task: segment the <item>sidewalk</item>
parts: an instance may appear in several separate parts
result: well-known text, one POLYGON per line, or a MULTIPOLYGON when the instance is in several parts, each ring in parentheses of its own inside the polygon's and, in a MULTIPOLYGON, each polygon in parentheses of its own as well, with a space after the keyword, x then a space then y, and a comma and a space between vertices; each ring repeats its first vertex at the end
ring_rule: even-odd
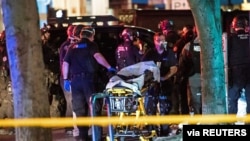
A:
MULTIPOLYGON (((65 134, 64 129, 60 128, 56 129, 53 129, 53 141, 75 141, 73 137, 65 134)), ((180 139, 182 135, 183 134, 179 134, 179 135, 165 137, 161 137, 155 138, 155 140, 153 141, 173 141, 180 140, 180 139)), ((14 134, 12 135, 0 135, 0 141, 15 141, 15 136, 14 134)), ((139 139, 137 138, 129 137, 125 140, 128 141, 139 141, 139 139)))
MULTIPOLYGON (((65 134, 64 129, 60 128, 56 129, 53 129, 53 141, 74 141, 74 138, 71 136, 65 134)), ((0 135, 0 141, 15 141, 15 136, 14 134, 12 135, 0 135)))
MULTIPOLYGON (((53 141, 75 141, 73 137, 73 136, 66 135, 63 128, 59 128, 57 129, 53 129, 53 141)), ((15 141, 15 137, 14 133, 13 135, 1 135, 0 133, 0 141, 15 141)), ((129 138, 127 139, 125 140, 127 141, 140 141, 136 138, 129 138)), ((104 132, 107 132, 107 130, 108 129, 104 128, 104 132)), ((89 136, 90 138, 92 137, 90 136, 89 136)))

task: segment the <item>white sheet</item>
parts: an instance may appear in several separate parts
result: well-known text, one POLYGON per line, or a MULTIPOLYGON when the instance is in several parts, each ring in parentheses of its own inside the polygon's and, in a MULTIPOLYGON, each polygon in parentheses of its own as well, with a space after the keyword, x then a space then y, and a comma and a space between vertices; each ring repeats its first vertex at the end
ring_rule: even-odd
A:
POLYGON ((115 87, 116 85, 123 86, 129 88, 135 92, 139 94, 140 94, 140 90, 141 90, 144 84, 144 78, 145 74, 143 73, 147 70, 151 70, 149 71, 153 72, 154 81, 160 82, 160 71, 156 64, 152 61, 143 61, 145 62, 140 62, 136 64, 132 65, 129 66, 122 69, 117 73, 118 75, 129 76, 139 76, 136 78, 130 79, 126 81, 126 82, 116 75, 110 78, 110 79, 107 85, 106 84, 106 89, 115 87))

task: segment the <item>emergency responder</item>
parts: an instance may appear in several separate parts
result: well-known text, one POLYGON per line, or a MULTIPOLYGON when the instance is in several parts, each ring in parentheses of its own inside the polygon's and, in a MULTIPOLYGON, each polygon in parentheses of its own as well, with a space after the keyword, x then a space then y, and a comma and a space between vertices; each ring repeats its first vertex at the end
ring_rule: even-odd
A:
MULTIPOLYGON (((67 29, 67 38, 62 44, 59 49, 60 65, 60 69, 62 70, 63 59, 67 51, 73 44, 73 33, 74 25, 69 25, 67 29)), ((66 107, 65 117, 73 117, 72 104, 72 97, 71 93, 66 91, 63 86, 63 76, 61 72, 60 77, 60 83, 62 90, 63 90, 66 101, 67 106, 66 107)), ((71 135, 73 134, 72 127, 70 128, 65 128, 65 130, 66 134, 71 135)))
POLYGON ((117 70, 119 70, 130 65, 132 65, 136 63, 140 62, 142 54, 143 54, 142 48, 139 47, 134 44, 134 42, 138 39, 139 33, 129 28, 125 28, 121 33, 122 43, 118 45, 115 55, 116 55, 116 62, 117 70))
MULTIPOLYGON (((191 112, 195 114, 201 114, 201 82, 200 55, 201 48, 200 47, 200 41, 199 36, 196 36, 196 38, 185 45, 181 53, 179 61, 179 72, 183 77, 183 79, 188 78, 187 95, 188 93, 190 94, 189 98, 189 112, 191 112)), ((188 102, 188 99, 186 99, 187 100, 188 102)))
POLYGON ((170 48, 173 49, 174 46, 176 42, 180 37, 178 33, 175 31, 174 26, 174 22, 172 20, 166 19, 161 21, 160 22, 158 25, 158 27, 161 31, 166 37, 166 40, 168 44, 166 45, 170 48))
MULTIPOLYGON (((181 69, 184 69, 183 66, 178 66, 178 70, 176 76, 175 87, 176 85, 176 92, 179 93, 179 99, 178 99, 180 102, 180 113, 183 114, 188 114, 189 112, 189 108, 187 99, 188 99, 187 91, 188 77, 185 72, 184 74, 183 71, 185 71, 181 69)), ((179 62, 180 55, 185 45, 196 37, 196 34, 195 27, 190 25, 185 25, 183 28, 181 38, 175 43, 174 48, 174 52, 178 53, 177 54, 177 58, 179 62)))
POLYGON ((238 108, 237 107, 237 101, 240 96, 241 91, 245 88, 245 93, 247 105, 247 110, 246 108, 248 115, 250 112, 250 59, 250 55, 249 34, 249 25, 248 16, 238 15, 233 18, 231 25, 231 32, 228 37, 228 63, 229 67, 228 74, 229 83, 228 88, 229 88, 228 97, 229 108, 228 111, 231 115, 237 113, 238 108))
MULTIPOLYGON (((94 28, 86 26, 82 28, 81 33, 81 41, 73 48, 69 50, 64 58, 63 67, 62 73, 63 71, 64 86, 65 90, 70 91, 71 89, 72 95, 72 102, 73 110, 76 114, 77 117, 89 116, 89 100, 92 95, 96 92, 96 73, 98 68, 98 64, 102 65, 110 71, 117 71, 110 66, 110 65, 99 51, 97 44, 93 42, 94 38, 95 32, 94 28), (71 77, 67 76, 70 70, 71 77)), ((79 136, 75 138, 84 141, 88 140, 88 134, 89 126, 78 126, 79 132, 79 136)), ((102 104, 100 101, 95 104, 96 111, 95 115, 100 117, 101 113, 102 104)), ((102 127, 95 127, 95 131, 96 135, 98 141, 100 141, 102 136, 102 127)))
MULTIPOLYGON (((176 30, 175 31, 175 26, 173 21, 169 19, 165 19, 159 22, 158 27, 165 36, 165 37, 167 44, 167 48, 174 50, 174 46, 177 41, 180 37, 176 30)), ((170 114, 179 114, 179 99, 178 95, 179 95, 178 89, 178 85, 174 85, 176 84, 176 76, 174 76, 172 80, 172 84, 174 88, 173 88, 171 93, 172 93, 171 99, 172 103, 172 106, 170 114)))
MULTIPOLYGON (((150 89, 149 94, 151 96, 147 96, 145 102, 145 108, 148 115, 156 115, 158 101, 160 105, 160 115, 164 115, 169 114, 171 107, 171 96, 173 85, 172 81, 173 77, 177 71, 177 64, 178 62, 173 50, 170 49, 166 47, 166 44, 165 37, 162 33, 158 32, 154 34, 154 47, 152 48, 143 55, 142 60, 143 61, 154 61, 160 68, 161 82, 150 89)), ((160 135, 168 135, 169 129, 167 125, 162 125, 160 131, 160 135)))
POLYGON ((81 31, 84 26, 83 24, 77 24, 79 25, 75 25, 73 31, 72 41, 75 43, 81 41, 81 36, 80 38, 81 31))
POLYGON ((194 39, 194 37, 193 26, 191 25, 187 25, 183 26, 182 32, 179 34, 181 35, 179 39, 178 39, 174 45, 174 48, 173 49, 176 54, 177 52, 177 57, 179 60, 179 56, 182 50, 186 43, 187 43, 194 39))

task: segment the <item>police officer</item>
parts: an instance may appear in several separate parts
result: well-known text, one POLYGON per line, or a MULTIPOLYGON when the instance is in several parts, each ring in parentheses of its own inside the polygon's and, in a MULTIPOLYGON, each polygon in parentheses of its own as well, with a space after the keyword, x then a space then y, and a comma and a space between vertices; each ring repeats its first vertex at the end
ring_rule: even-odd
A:
POLYGON ((143 53, 142 48, 139 47, 133 44, 138 38, 139 34, 138 36, 139 33, 129 28, 125 28, 122 32, 121 34, 122 42, 123 43, 119 44, 116 50, 116 61, 117 69, 119 70, 130 65, 132 65, 139 62, 143 53))
POLYGON ((191 113, 197 114, 201 114, 201 82, 200 55, 201 48, 199 42, 200 44, 200 40, 198 35, 195 39, 186 44, 182 50, 181 55, 179 61, 179 69, 181 72, 184 78, 188 76, 188 80, 187 93, 189 93, 189 109, 191 113))
MULTIPOLYGON (((173 85, 172 81, 173 77, 177 71, 177 59, 172 49, 165 47, 166 45, 165 36, 161 33, 157 32, 159 33, 155 33, 154 38, 154 47, 145 53, 143 57, 142 56, 142 61, 154 61, 160 68, 161 82, 150 89, 149 94, 150 95, 146 97, 145 102, 145 108, 148 115, 156 115, 158 101, 160 105, 160 113, 161 115, 165 115, 169 113, 170 112, 171 104, 171 95, 173 87, 173 85)), ((162 125, 161 127, 160 134, 165 136, 168 135, 169 130, 167 125, 162 125)))
MULTIPOLYGON (((96 80, 97 78, 96 73, 98 68, 98 64, 102 65, 110 71, 116 71, 110 65, 99 51, 97 44, 93 42, 94 40, 95 31, 93 27, 84 26, 81 31, 81 41, 73 48, 68 51, 64 59, 62 73, 63 71, 64 84, 64 88, 70 92, 70 88, 72 92, 72 102, 73 110, 76 114, 77 117, 89 116, 89 100, 92 95, 96 92, 96 80), (71 74, 71 80, 68 75, 68 74, 69 70, 71 74), (70 83, 69 78, 71 81, 70 83)), ((78 126, 79 131, 79 135, 76 139, 87 141, 88 139, 88 132, 89 126, 78 126)), ((97 127, 96 129, 97 137, 98 141, 102 140, 101 139, 102 135, 101 127, 97 127)), ((101 103, 96 103, 96 108, 97 113, 95 113, 97 116, 101 114, 101 107, 102 107, 101 103)))
MULTIPOLYGON (((184 74, 181 66, 178 66, 178 71, 176 75, 176 77, 175 86, 177 94, 179 93, 179 98, 178 98, 180 102, 180 110, 181 114, 188 114, 189 112, 189 108, 187 98, 188 100, 187 93, 187 89, 188 77, 185 72, 184 74)), ((177 59, 179 60, 181 52, 185 45, 196 37, 196 33, 193 26, 189 25, 185 25, 183 28, 181 38, 175 43, 174 47, 174 51, 177 55, 177 59)))
POLYGON ((237 113, 237 101, 240 96, 241 91, 245 88, 245 93, 247 105, 247 113, 250 113, 250 60, 250 56, 249 35, 249 23, 247 17, 246 17, 242 15, 238 15, 233 18, 231 25, 231 32, 229 36, 228 37, 228 62, 229 68, 228 72, 229 80, 229 89, 228 96, 229 110, 228 112, 232 114, 237 113))

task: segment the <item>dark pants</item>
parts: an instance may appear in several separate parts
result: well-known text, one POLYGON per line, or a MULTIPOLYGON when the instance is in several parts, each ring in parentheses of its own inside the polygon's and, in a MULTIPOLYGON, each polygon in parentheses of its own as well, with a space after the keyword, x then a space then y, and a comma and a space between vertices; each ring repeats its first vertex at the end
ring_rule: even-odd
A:
MULTIPOLYGON (((90 105, 89 101, 91 96, 96 92, 96 87, 95 89, 96 83, 95 85, 96 80, 94 75, 90 74, 85 74, 87 75, 80 75, 74 76, 73 75, 71 84, 72 96, 72 104, 73 110, 76 114, 77 117, 86 117, 90 115, 89 107, 90 105)), ((87 141, 88 139, 88 134, 89 126, 78 126, 79 130, 79 137, 82 139, 87 141)), ((95 108, 96 113, 93 113, 97 116, 100 116, 101 114, 101 109, 102 105, 101 101, 97 101, 95 106, 96 110, 95 108)), ((102 127, 96 127, 95 130, 97 136, 97 140, 100 141, 102 136, 102 127)))
POLYGON ((238 99, 240 96, 240 92, 243 88, 245 89, 245 93, 247 105, 247 110, 246 108, 248 115, 250 112, 250 72, 250 67, 248 64, 247 66, 243 66, 233 67, 229 70, 229 81, 228 98, 228 112, 231 114, 236 114, 238 110, 238 99))
POLYGON ((181 107, 180 111, 181 109, 181 114, 189 114, 189 109, 188 98, 187 89, 188 83, 188 79, 189 78, 185 77, 181 80, 180 80, 179 84, 179 88, 180 104, 181 107))
MULTIPOLYGON (((157 83, 153 86, 149 88, 148 92, 145 98, 145 108, 147 115, 156 115, 157 111, 157 105, 159 102, 160 114, 161 115, 168 115, 171 107, 171 103, 169 99, 171 95, 171 88, 173 87, 169 87, 171 82, 165 81, 160 83, 157 83)), ((161 125, 160 132, 160 136, 167 136, 169 132, 169 126, 167 125, 161 125)), ((153 126, 155 128, 156 126, 154 125, 150 125, 153 126)))
POLYGON ((202 109, 201 92, 201 74, 199 73, 195 73, 195 74, 189 77, 189 84, 191 93, 190 98, 190 107, 193 108, 194 111, 192 111, 196 114, 200 114, 202 113, 202 109))

